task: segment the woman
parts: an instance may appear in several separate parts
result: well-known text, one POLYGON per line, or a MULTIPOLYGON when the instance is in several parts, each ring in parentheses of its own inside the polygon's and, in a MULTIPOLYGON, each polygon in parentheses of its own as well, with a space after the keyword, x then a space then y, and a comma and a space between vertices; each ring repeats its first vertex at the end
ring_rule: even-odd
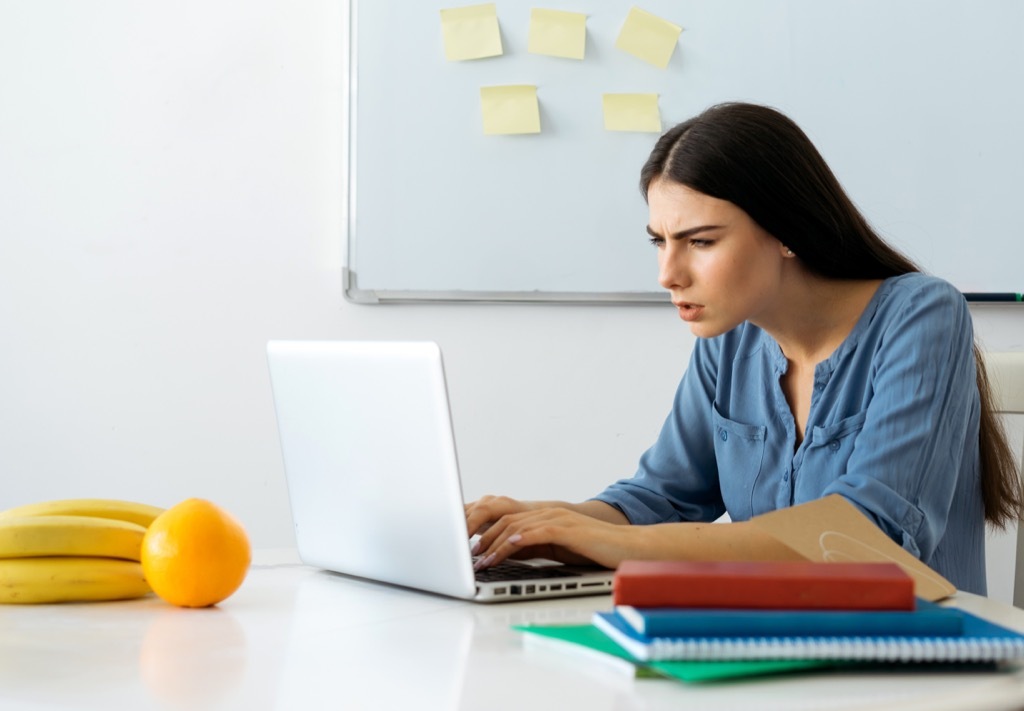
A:
POLYGON ((788 118, 768 107, 735 103, 716 106, 662 135, 641 172, 641 187, 649 207, 648 231, 658 254, 659 281, 698 340, 659 438, 642 457, 636 474, 583 503, 525 502, 489 495, 466 506, 469 533, 483 532, 476 548, 480 568, 512 556, 542 555, 569 562, 592 561, 612 568, 625 559, 775 559, 792 557, 790 550, 744 523, 754 515, 834 494, 844 495, 895 541, 965 591, 985 594, 984 524, 1001 526, 1021 513, 1022 499, 1009 447, 994 415, 965 300, 949 283, 924 274, 871 230, 805 134, 788 118), (727 511, 733 524, 708 525, 727 511))

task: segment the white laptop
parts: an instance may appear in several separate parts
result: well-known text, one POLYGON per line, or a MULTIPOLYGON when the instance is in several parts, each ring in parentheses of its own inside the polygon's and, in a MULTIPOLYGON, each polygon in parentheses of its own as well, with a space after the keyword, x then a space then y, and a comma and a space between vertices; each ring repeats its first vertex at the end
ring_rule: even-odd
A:
POLYGON ((332 571, 449 596, 486 602, 610 592, 614 571, 600 568, 565 566, 548 561, 512 562, 474 573, 441 353, 433 342, 269 341, 266 350, 299 555, 304 563, 332 571), (495 580, 509 569, 512 577, 495 580))

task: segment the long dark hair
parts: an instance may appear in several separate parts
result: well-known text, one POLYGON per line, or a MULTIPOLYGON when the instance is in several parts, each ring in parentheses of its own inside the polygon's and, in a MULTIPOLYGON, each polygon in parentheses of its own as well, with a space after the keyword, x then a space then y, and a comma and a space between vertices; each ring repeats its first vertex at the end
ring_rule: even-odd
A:
MULTIPOLYGON (((661 178, 733 204, 746 212, 757 224, 790 249, 809 270, 824 277, 839 279, 880 279, 921 270, 879 236, 855 206, 809 138, 791 119, 773 108, 745 103, 718 104, 667 131, 658 141, 641 171, 640 187, 645 199, 652 181, 661 178)), ((1024 514, 1024 495, 1016 471, 1015 457, 993 407, 989 383, 977 341, 974 348, 981 407, 979 437, 982 493, 987 521, 1000 528, 1024 514)))

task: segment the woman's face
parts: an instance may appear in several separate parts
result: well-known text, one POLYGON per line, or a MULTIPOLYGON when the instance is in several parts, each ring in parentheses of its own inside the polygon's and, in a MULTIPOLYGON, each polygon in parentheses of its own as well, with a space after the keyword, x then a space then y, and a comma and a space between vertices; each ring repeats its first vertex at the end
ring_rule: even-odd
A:
POLYGON ((657 248, 660 284, 669 291, 682 319, 688 323, 694 335, 707 338, 719 335, 748 320, 756 323, 762 315, 770 313, 779 297, 784 261, 791 256, 783 245, 759 226, 742 210, 729 202, 704 195, 680 184, 657 178, 648 189, 649 221, 648 229, 652 242, 657 248))

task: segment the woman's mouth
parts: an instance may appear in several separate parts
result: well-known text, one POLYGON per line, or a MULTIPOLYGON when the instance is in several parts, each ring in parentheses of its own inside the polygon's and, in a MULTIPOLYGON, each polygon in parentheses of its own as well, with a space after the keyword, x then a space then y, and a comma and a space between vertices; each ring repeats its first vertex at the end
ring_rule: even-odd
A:
POLYGON ((674 302, 674 304, 678 309, 681 319, 687 322, 691 322, 697 320, 700 316, 704 309, 704 306, 696 304, 683 302, 674 302))

